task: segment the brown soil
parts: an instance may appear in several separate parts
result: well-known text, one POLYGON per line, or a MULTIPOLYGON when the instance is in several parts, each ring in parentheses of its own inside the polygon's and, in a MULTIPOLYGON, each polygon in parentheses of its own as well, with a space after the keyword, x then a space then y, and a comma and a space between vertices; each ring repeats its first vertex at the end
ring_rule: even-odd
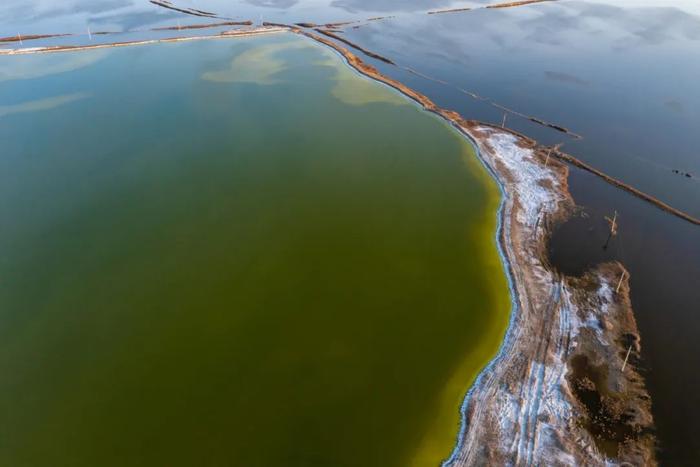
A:
MULTIPOLYGON (((620 263, 610 263, 600 267, 598 275, 590 272, 582 277, 567 279, 575 290, 587 290, 593 287, 597 289, 601 274, 616 283, 615 278, 625 277, 619 284, 620 289, 616 294, 616 313, 600 314, 598 323, 606 340, 610 341, 610 345, 600 345, 600 338, 591 328, 586 328, 579 336, 576 349, 567 362, 569 370, 567 378, 579 409, 578 423, 590 433, 598 449, 611 459, 622 459, 635 465, 654 465, 655 440, 651 410, 651 400, 644 386, 644 381, 637 368, 640 360, 641 342, 629 299, 629 275, 620 263)), ((595 307, 601 304, 582 299, 584 306, 595 307)))
POLYGON ((472 10, 472 8, 453 8, 455 9, 451 9, 437 10, 429 11, 426 13, 430 15, 439 14, 452 13, 463 12, 472 10))
POLYGON ((510 2, 491 5, 486 6, 485 8, 495 9, 500 8, 509 8, 521 6, 538 3, 556 1, 558 0, 524 0, 522 1, 510 2))
POLYGON ((47 38, 60 37, 71 36, 71 34, 57 34, 37 35, 21 35, 4 37, 0 37, 0 43, 5 42, 20 42, 47 38))
POLYGON ((231 21, 214 23, 196 24, 180 26, 176 26, 162 27, 150 29, 153 31, 176 30, 182 30, 201 29, 221 27, 230 26, 249 26, 253 25, 253 22, 249 20, 245 21, 231 21))
POLYGON ((180 8, 174 5, 170 1, 164 0, 149 0, 152 4, 168 9, 182 13, 195 16, 206 17, 216 17, 216 14, 214 13, 204 11, 190 8, 180 8))
POLYGON ((536 219, 521 219, 523 193, 517 193, 517 176, 500 159, 500 154, 490 144, 490 136, 502 133, 515 135, 517 145, 533 151, 533 160, 528 163, 543 166, 548 149, 514 131, 463 119, 458 113, 438 107, 426 96, 384 75, 345 48, 319 35, 294 28, 299 33, 331 47, 342 54, 350 65, 363 74, 392 87, 419 103, 423 108, 446 119, 476 143, 484 160, 495 172, 506 190, 506 206, 501 210, 503 227, 499 240, 506 255, 519 304, 511 330, 499 358, 475 385, 465 407, 467 429, 460 440, 460 448, 449 462, 454 465, 492 465, 530 463, 565 464, 572 461, 580 465, 603 464, 608 457, 617 461, 654 465, 655 457, 650 400, 641 377, 633 368, 635 360, 629 361, 625 373, 607 370, 607 378, 615 377, 614 392, 601 393, 605 368, 620 368, 628 340, 621 336, 638 336, 628 297, 628 286, 625 281, 611 303, 606 303, 607 316, 596 318, 607 322, 602 340, 588 327, 571 324, 597 316, 594 306, 603 307, 597 290, 603 282, 610 283, 622 270, 619 264, 606 265, 591 273, 587 280, 561 279, 547 263, 546 244, 554 226, 567 217, 574 207, 567 185, 568 169, 562 162, 550 161, 546 170, 555 177, 540 182, 558 198, 555 208, 536 219), (504 424, 502 412, 506 400, 514 400, 519 407, 510 424, 504 424), (542 372, 543 378, 533 378, 533 371, 542 372), (578 317, 579 310, 586 310, 587 316, 578 317), (558 410, 548 409, 548 405, 564 407, 558 410), (600 394, 598 405, 591 394, 600 394), (568 409, 572 416, 561 416, 568 409), (539 396, 539 386, 543 386, 543 395, 539 396), (547 443, 541 440, 547 434, 547 443))
POLYGON ((333 32, 326 29, 315 28, 315 31, 322 34, 344 43, 370 57, 379 60, 388 64, 395 65, 393 61, 387 58, 375 53, 365 49, 358 45, 344 38, 339 36, 333 32))

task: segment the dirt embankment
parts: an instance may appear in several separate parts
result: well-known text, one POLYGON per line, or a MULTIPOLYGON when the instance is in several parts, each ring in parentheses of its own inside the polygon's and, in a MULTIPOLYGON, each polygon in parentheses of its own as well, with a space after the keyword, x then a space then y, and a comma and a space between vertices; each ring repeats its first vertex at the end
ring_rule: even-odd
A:
POLYGON ((232 21, 212 23, 198 24, 183 25, 153 28, 151 29, 152 31, 185 30, 202 29, 222 27, 231 26, 252 26, 253 22, 249 20, 244 21, 232 21))
POLYGON ((149 0, 151 4, 182 13, 195 16, 215 18, 217 17, 216 13, 210 12, 205 11, 192 8, 181 8, 176 6, 171 2, 167 0, 149 0))
POLYGON ((499 241, 514 293, 512 321, 499 354, 481 374, 465 400, 459 443, 446 465, 592 465, 632 463, 636 465, 651 465, 655 463, 650 400, 641 377, 635 368, 640 347, 640 339, 628 299, 628 287, 622 266, 616 263, 604 265, 581 279, 565 278, 554 272, 547 262, 546 245, 553 226, 568 216, 574 207, 567 185, 568 167, 558 160, 545 162, 549 149, 514 131, 463 119, 458 113, 438 107, 426 96, 382 74, 348 50, 327 38, 299 29, 293 30, 335 49, 358 71, 399 91, 414 100, 427 110, 444 117, 478 146, 481 159, 499 182, 504 194, 499 241), (623 361, 628 351, 632 358, 623 361))
POLYGON ((28 48, 16 49, 0 49, 0 55, 20 55, 42 53, 51 53, 99 49, 153 44, 162 43, 186 42, 199 40, 222 39, 274 33, 288 31, 288 27, 263 27, 229 30, 216 35, 175 37, 169 38, 117 42, 76 46, 52 46, 28 48))
POLYGON ((478 8, 456 8, 436 10, 432 10, 427 12, 427 14, 432 15, 438 14, 457 13, 470 11, 478 9, 490 9, 509 8, 521 6, 538 3, 557 1, 558 0, 526 0, 522 1, 510 2, 483 6, 478 8))
POLYGON ((497 128, 476 124, 463 129, 476 142, 483 160, 501 182, 505 197, 502 211, 500 245, 507 262, 515 296, 512 322, 499 355, 481 375, 469 394, 463 407, 464 424, 458 445, 447 465, 600 465, 655 465, 655 441, 650 399, 637 368, 641 342, 629 300, 629 275, 618 262, 602 265, 581 278, 562 277, 548 265, 546 246, 553 226, 567 217, 574 207, 567 185, 568 167, 559 162, 545 164, 547 151, 533 142, 497 128))
POLYGON ((511 2, 501 3, 492 5, 488 5, 484 8, 494 9, 503 8, 509 8, 528 5, 531 4, 542 3, 547 2, 558 1, 556 0, 524 0, 522 1, 511 2))
POLYGON ((21 35, 19 34, 15 36, 0 37, 0 43, 21 42, 42 39, 50 38, 71 36, 71 34, 49 34, 37 35, 39 34, 21 35))
MULTIPOLYGON (((346 49, 333 42, 307 31, 303 31, 298 28, 288 26, 295 32, 302 34, 331 47, 341 53, 352 66, 363 73, 396 89, 422 104, 427 109, 439 114, 455 124, 465 126, 476 122, 468 122, 455 112, 438 108, 430 99, 397 81, 387 77, 370 65, 364 62, 346 49)), ((634 187, 608 175, 571 155, 554 148, 550 154, 556 158, 585 170, 601 178, 607 182, 671 214, 696 225, 700 225, 700 220, 634 187)), ((506 112, 529 120, 533 122, 559 131, 578 139, 583 137, 564 127, 526 114, 515 111, 478 95, 459 89, 477 99, 490 102, 493 106, 506 112)), ((365 49, 358 45, 351 42, 344 38, 325 30, 315 29, 315 31, 344 43, 368 56, 378 59, 388 64, 397 65, 393 61, 365 49)), ((411 73, 445 85, 452 86, 451 84, 422 74, 410 68, 401 66, 401 68, 411 73)), ((509 132, 532 143, 535 141, 522 134, 506 128, 500 130, 509 132)), ((482 125, 500 128, 494 125, 480 123, 482 125)))
POLYGON ((355 49, 372 58, 379 60, 388 64, 395 65, 393 61, 385 57, 370 51, 326 29, 315 28, 315 31, 322 34, 332 38, 345 44, 355 49))
POLYGON ((442 14, 451 13, 464 12, 472 10, 472 8, 455 8, 451 9, 436 10, 428 11, 427 14, 429 15, 442 14))

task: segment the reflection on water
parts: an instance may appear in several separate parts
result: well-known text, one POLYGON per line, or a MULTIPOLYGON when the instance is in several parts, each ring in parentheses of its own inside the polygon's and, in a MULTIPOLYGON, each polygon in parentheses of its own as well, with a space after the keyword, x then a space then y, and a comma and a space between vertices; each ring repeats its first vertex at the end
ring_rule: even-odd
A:
MULTIPOLYGON (((563 149, 693 215, 700 216, 700 158, 695 135, 700 125, 700 3, 694 0, 606 0, 562 1, 504 10, 478 10, 444 15, 424 15, 425 10, 454 7, 478 7, 496 1, 298 0, 178 0, 178 5, 209 10, 229 17, 283 22, 308 21, 323 22, 365 18, 376 15, 397 15, 392 19, 362 25, 359 29, 347 29, 344 36, 398 62, 519 111, 565 126, 585 138, 573 141, 562 134, 511 116, 507 124, 548 144, 566 143, 563 149), (674 170, 695 175, 692 179, 678 174, 674 170)), ((700 330, 696 309, 700 299, 700 234, 697 229, 663 213, 575 169, 570 180, 572 192, 588 217, 576 217, 553 236, 552 255, 561 270, 574 274, 603 259, 621 259, 631 271, 633 303, 643 338, 643 349, 662 445, 661 460, 667 463, 697 463, 700 456, 691 423, 679 422, 676 414, 685 414, 685 420, 700 418, 700 354, 692 347, 700 330), (606 237, 603 217, 616 210, 620 213, 620 234, 606 251, 601 249, 606 237)), ((36 0, 11 0, 0 3, 0 34, 82 32, 88 25, 121 31, 183 22, 204 22, 135 0, 70 1, 36 0)), ((379 62, 369 61, 384 72, 424 92, 441 106, 458 110, 467 117, 501 123, 503 112, 452 87, 432 82, 379 62)), ((344 84, 332 93, 349 104, 359 96, 344 84)), ((224 63, 210 66, 209 73, 228 73, 224 63)), ((0 67, 0 79, 19 72, 0 67)), ((336 81, 345 83, 346 72, 337 72, 336 81)), ((6 105, 21 104, 15 99, 6 105)), ((368 95, 363 88, 361 101, 368 95)))

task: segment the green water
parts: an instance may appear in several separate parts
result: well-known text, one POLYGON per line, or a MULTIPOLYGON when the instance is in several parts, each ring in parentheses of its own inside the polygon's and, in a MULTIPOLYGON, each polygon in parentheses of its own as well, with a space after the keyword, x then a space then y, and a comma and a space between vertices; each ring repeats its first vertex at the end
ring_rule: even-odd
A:
POLYGON ((336 55, 305 39, 285 34, 258 38, 194 42, 84 52, 0 58, 0 466, 314 466, 435 465, 451 451, 459 425, 458 405, 476 374, 498 348, 510 313, 507 286, 494 241, 498 190, 475 159, 472 149, 447 125, 413 106, 389 89, 354 74, 336 55))

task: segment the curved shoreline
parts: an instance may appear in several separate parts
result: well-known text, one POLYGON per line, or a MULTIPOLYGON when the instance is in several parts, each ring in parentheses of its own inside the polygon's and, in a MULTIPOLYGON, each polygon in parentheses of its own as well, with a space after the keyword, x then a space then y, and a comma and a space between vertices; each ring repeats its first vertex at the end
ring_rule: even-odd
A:
POLYGON ((460 427, 455 445, 449 457, 442 462, 442 466, 447 466, 453 464, 462 448, 464 436, 468 428, 467 413, 468 404, 476 387, 480 386, 482 378, 498 364, 512 340, 516 315, 518 307, 517 302, 518 293, 515 285, 512 267, 510 260, 504 250, 510 236, 504 226, 507 194, 505 185, 501 179, 485 161, 478 144, 470 135, 463 132, 457 128, 458 132, 465 137, 473 147, 478 160, 496 183, 501 194, 497 212, 496 243, 498 253, 504 268, 510 296, 511 306, 508 322, 502 341, 495 355, 477 375, 460 405, 460 427))
MULTIPOLYGON (((496 241, 510 290, 511 310, 504 337, 495 355, 478 374, 460 405, 460 428, 455 446, 444 465, 547 463, 552 464, 628 462, 654 464, 654 437, 648 432, 652 424, 649 399, 640 376, 633 367, 639 352, 639 337, 629 303, 628 286, 624 268, 618 263, 602 265, 583 279, 562 278, 547 265, 544 251, 553 223, 564 219, 575 206, 566 186, 568 167, 558 160, 545 163, 545 149, 531 139, 514 131, 464 119, 458 113, 438 107, 426 96, 384 75, 341 46, 327 39, 297 28, 281 26, 237 33, 241 35, 290 30, 332 48, 357 72, 396 90, 429 112, 441 117, 468 139, 475 149, 477 156, 499 187, 501 198, 497 213, 496 241), (596 392, 601 400, 612 392, 616 397, 608 411, 634 412, 633 426, 623 433, 635 437, 632 441, 617 442, 617 455, 613 461, 596 446, 594 414, 579 393, 596 392), (605 370, 605 387, 599 387, 587 374, 599 375, 601 365, 613 365, 605 370), (635 352, 625 374, 620 352, 629 354, 634 346, 635 352), (574 362, 582 362, 584 377, 578 378, 574 362), (539 342, 532 342, 531 336, 539 337, 539 342)), ((167 39, 137 42, 35 50, 25 49, 19 53, 51 52, 163 42, 171 42, 231 36, 222 35, 167 39)))
POLYGON ((343 47, 313 33, 291 27, 292 31, 333 48, 356 71, 403 94, 426 110, 446 120, 475 146, 477 156, 499 186, 502 196, 498 211, 497 242, 511 292, 512 308, 504 338, 496 354, 479 373, 460 405, 461 424, 454 449, 442 465, 525 464, 569 465, 574 464, 656 464, 650 399, 641 376, 627 360, 634 347, 634 362, 639 361, 640 339, 629 301, 629 274, 620 263, 603 264, 580 279, 562 277, 547 264, 546 245, 554 225, 567 217, 576 206, 567 187, 568 167, 558 159, 551 162, 545 157, 548 151, 533 140, 514 131, 463 119, 458 113, 440 108, 426 96, 384 75, 343 47), (591 406, 589 396, 597 398, 598 404, 591 406), (579 362, 586 366, 582 375, 578 370, 579 362))

